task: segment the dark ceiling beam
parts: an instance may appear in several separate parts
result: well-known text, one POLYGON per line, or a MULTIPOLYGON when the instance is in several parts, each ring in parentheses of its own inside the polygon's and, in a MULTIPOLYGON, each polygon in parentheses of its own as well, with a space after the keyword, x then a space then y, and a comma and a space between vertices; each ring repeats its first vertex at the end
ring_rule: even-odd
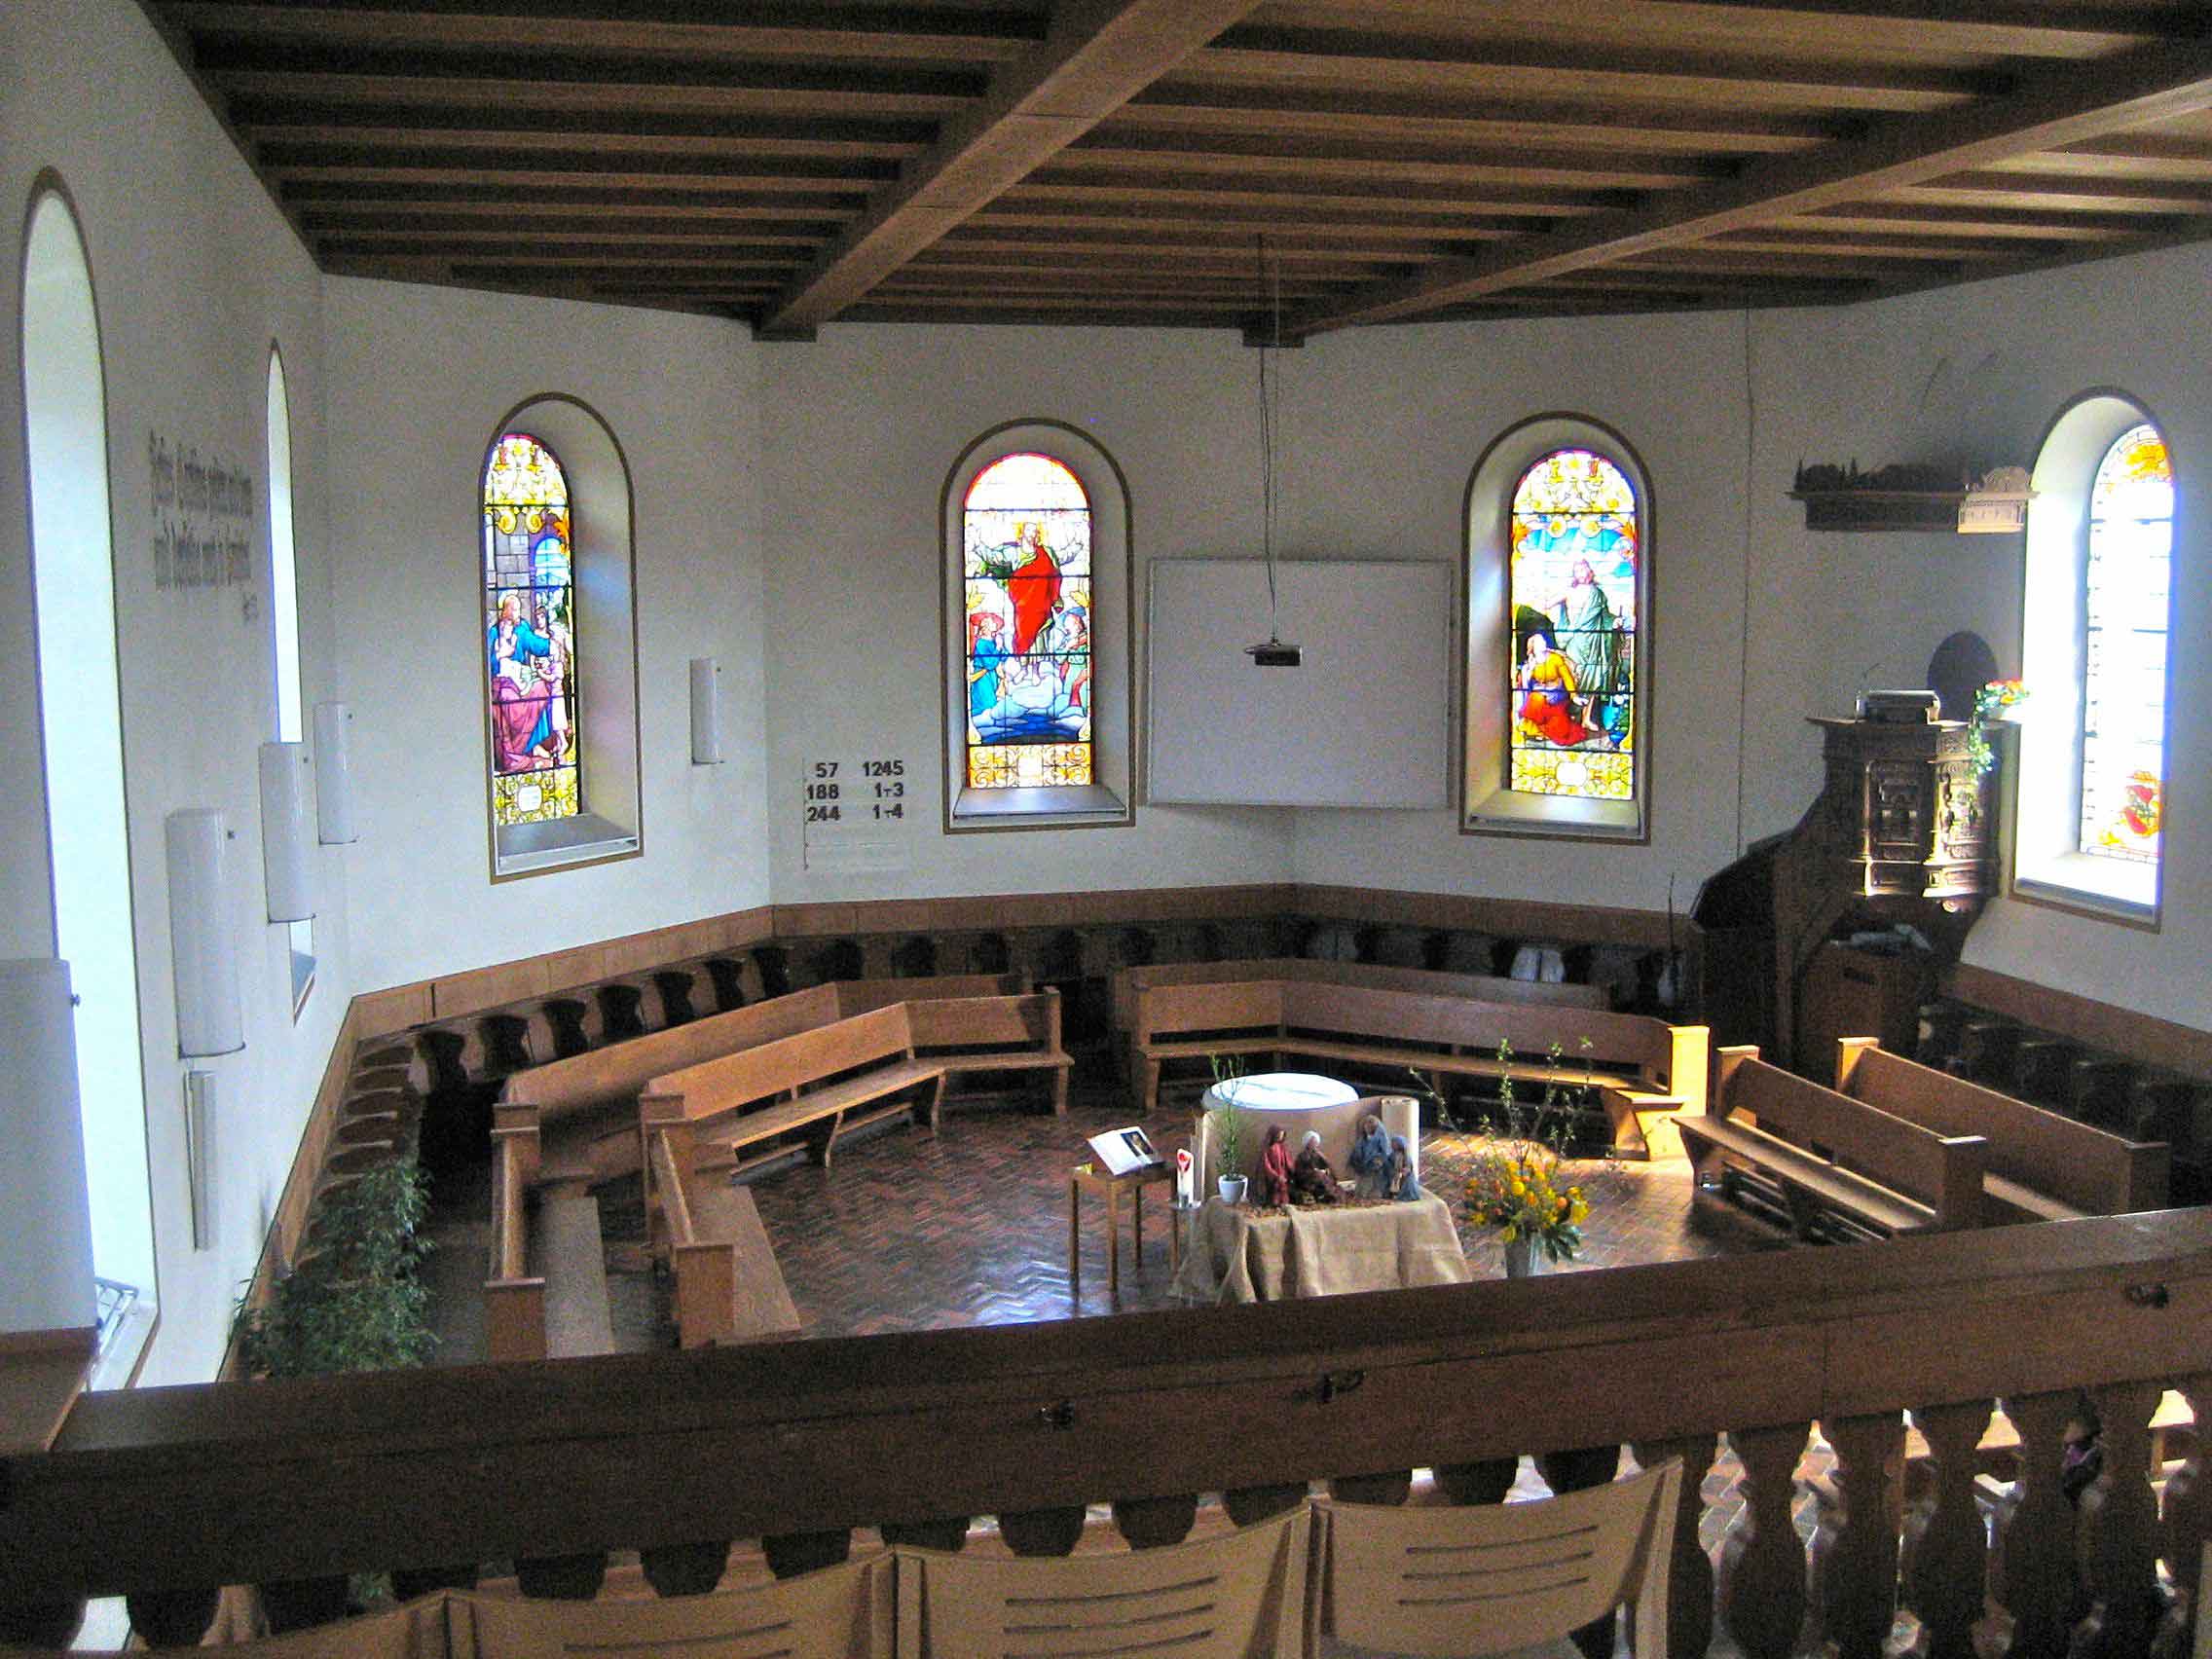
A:
POLYGON ((1332 95, 1306 89, 1198 85, 1171 74, 1100 124, 1100 133, 1114 136, 1137 131, 1336 139, 1361 143, 1424 144, 1452 149, 1484 145, 1693 155, 1780 153, 1822 141, 1833 134, 1833 122, 1816 114, 1730 111, 1723 121, 1709 110, 1610 105, 1596 113, 1590 104, 1551 97, 1484 102, 1474 114, 1464 97, 1365 91, 1332 95))
POLYGON ((762 333, 806 333, 863 296, 877 281, 990 202, 1250 10, 1259 0, 1076 0, 1057 9, 1044 44, 994 70, 980 105, 949 119, 935 145, 904 167, 902 179, 822 253, 811 269, 765 311, 762 333))
POLYGON ((783 66, 698 67, 669 63, 578 64, 543 59, 525 65, 491 55, 470 55, 466 60, 431 55, 258 54, 201 52, 201 72, 226 98, 249 96, 319 103, 325 108, 361 104, 595 111, 891 119, 940 119, 967 109, 979 97, 987 78, 952 71, 799 72, 783 66))
POLYGON ((1093 138, 1070 147, 1031 180, 1117 180, 1147 173, 1176 178, 1235 175, 1245 181, 1240 188, 1300 190, 1322 180, 1359 183, 1383 191, 1410 187, 1504 184, 1576 190, 1642 190, 1678 188, 1723 175, 1724 163, 1699 164, 1673 157, 1657 167, 1617 152, 1531 154, 1505 146, 1411 151, 1399 146, 1332 144, 1324 148, 1280 142, 1186 144, 1100 142, 1093 138))
POLYGON ((656 147, 749 154, 900 160, 919 152, 934 135, 934 123, 920 120, 869 121, 669 112, 650 114, 571 108, 507 109, 461 106, 443 110, 417 105, 334 104, 320 99, 273 99, 236 95, 229 101, 233 120, 241 132, 257 140, 377 143, 461 148, 494 146, 656 147))
POLYGON ((1014 58, 1036 42, 1040 30, 1020 15, 949 13, 882 5, 841 19, 834 13, 808 23, 769 20, 773 8, 722 9, 719 17, 686 0, 469 0, 464 6, 392 4, 390 0, 325 0, 315 5, 280 4, 268 0, 164 0, 163 10, 196 35, 269 42, 305 41, 352 49, 397 47, 483 47, 531 51, 671 54, 688 58, 841 59, 970 64, 1014 58))
POLYGON ((1239 86, 1537 99, 1580 98, 1632 108, 1654 104, 1718 109, 1913 112, 1952 106, 1990 89, 1986 73, 1976 70, 1868 63, 1835 64, 1711 52, 1623 52, 1572 40, 1449 43, 1425 37, 1386 38, 1361 31, 1311 32, 1246 28, 1192 55, 1174 78, 1174 86, 1239 86))
POLYGON ((2157 38, 2172 22, 2172 11, 2157 6, 2119 4, 2076 6, 2059 13, 2038 0, 1649 0, 1649 10, 1663 20, 1677 19, 1687 25, 1716 27, 1752 38, 1847 39, 1877 28, 1887 44, 1951 48, 2018 55, 2069 56, 2112 51, 2157 38))
POLYGON ((1293 313, 1284 329, 1300 339, 1340 327, 1427 315, 1452 305, 1654 250, 1755 226, 1780 214, 1804 214, 1944 176, 2021 150, 2058 146, 2212 105, 2212 37, 2200 31, 2086 65, 2042 66, 2019 76, 2009 92, 1945 112, 1897 117, 1815 151, 1749 163, 1738 177, 1658 197, 1647 205, 1600 214, 1510 247, 1457 260, 1333 304, 1293 313))

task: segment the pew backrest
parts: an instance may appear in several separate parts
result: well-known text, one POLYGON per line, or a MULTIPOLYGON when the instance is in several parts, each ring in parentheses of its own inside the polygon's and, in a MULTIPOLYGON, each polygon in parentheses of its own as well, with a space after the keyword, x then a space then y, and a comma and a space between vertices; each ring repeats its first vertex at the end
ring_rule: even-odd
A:
POLYGON ((905 1004, 914 1048, 924 1052, 970 1048, 1059 1050, 1061 1043, 1061 1010, 1058 990, 1049 989, 1027 994, 982 994, 926 999, 905 1004))
POLYGON ((1836 1089, 1859 1101, 1945 1135, 1977 1135, 1987 1139, 1987 1169, 2088 1214, 2118 1214, 2164 1207, 2168 1194, 2170 1148, 2164 1143, 2134 1142, 1882 1050, 1873 1038, 1844 1038, 1838 1042, 1836 1089))
POLYGON ((1500 1003, 1523 1002, 1545 1006, 1603 1009, 1608 1004, 1604 986, 1522 980, 1502 977, 1298 957, 1275 957, 1224 962, 1153 964, 1116 969, 1110 977, 1110 1019, 1114 1031, 1132 1030, 1138 994, 1158 986, 1253 979, 1302 980, 1401 990, 1500 1003))
POLYGON ((840 1017, 835 988, 822 985, 710 1016, 512 1075, 502 1088, 502 1101, 536 1106, 548 1124, 578 1114, 631 1104, 653 1078, 719 1056, 829 1023, 840 1017))
POLYGON ((1631 1070, 1662 1086, 1672 1085, 1677 1067, 1672 1027, 1657 1018, 1592 1009, 1560 1009, 1314 982, 1291 982, 1282 987, 1284 1023, 1293 1030, 1342 1032, 1402 1041, 1455 1046, 1486 1053, 1509 1043, 1518 1058, 1532 1063, 1544 1060, 1556 1044, 1560 1065, 1571 1069, 1584 1064, 1606 1071, 1631 1070))
POLYGON ((650 1079, 641 1093, 642 1111, 648 1100, 657 1115, 672 1115, 671 1099, 681 1098, 681 1117, 695 1124, 889 1058, 911 1056, 913 1043, 906 1003, 897 1003, 650 1079))
POLYGON ((1190 1033, 1277 1028, 1283 1019, 1283 982, 1274 978, 1159 986, 1144 993, 1139 999, 1131 1036, 1139 1043, 1190 1033))
POLYGON ((1001 975, 958 975, 902 977, 879 977, 830 982, 828 988, 835 994, 837 1017, 847 1017, 896 1003, 920 1004, 932 1000, 1015 995, 1026 989, 1021 974, 1010 973, 1001 975))
POLYGON ((1716 1051, 1707 1112, 1722 1119, 1749 1115, 1761 1130, 1930 1206, 1944 1229, 1979 1226, 1986 1141, 1979 1135, 1944 1135, 1759 1060, 1755 1047, 1724 1047, 1716 1051))

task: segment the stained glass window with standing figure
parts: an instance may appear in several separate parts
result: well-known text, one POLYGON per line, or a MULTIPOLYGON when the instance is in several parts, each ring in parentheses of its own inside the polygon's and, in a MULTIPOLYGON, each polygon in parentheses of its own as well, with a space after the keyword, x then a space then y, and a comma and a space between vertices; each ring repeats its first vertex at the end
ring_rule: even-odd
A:
POLYGON ((1511 700, 1507 788, 1536 794, 1626 801, 1635 795, 1634 756, 1639 725, 1635 680, 1640 534, 1636 490, 1618 466, 1591 449, 1564 448, 1543 456, 1521 476, 1512 498, 1510 519, 1512 660, 1505 695, 1511 700))
POLYGON ((967 786, 977 790, 1088 785, 1092 782, 1091 512, 1088 495, 1070 468, 1048 455, 1026 452, 1006 456, 977 474, 964 498, 963 526, 967 704, 967 786))
POLYGON ((2087 526, 2082 721, 2080 850, 2084 854, 2155 865, 2159 856, 2174 481, 2166 445, 2157 427, 2145 422, 2122 433, 2104 454, 2091 487, 2087 526))
POLYGON ((526 433, 508 432, 494 444, 484 475, 484 570, 494 819, 501 827, 574 817, 581 810, 570 497, 565 472, 549 448, 526 433))

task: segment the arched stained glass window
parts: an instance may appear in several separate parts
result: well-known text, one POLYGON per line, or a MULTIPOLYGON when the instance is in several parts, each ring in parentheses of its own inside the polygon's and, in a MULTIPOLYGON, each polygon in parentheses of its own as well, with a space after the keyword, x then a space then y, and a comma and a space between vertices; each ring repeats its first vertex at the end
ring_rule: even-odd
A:
POLYGON ((963 527, 967 705, 967 786, 975 790, 1083 786, 1092 784, 1092 518, 1088 497, 1069 466, 1039 452, 1008 454, 977 475, 964 498, 963 527))
POLYGON ((1563 448, 1542 456, 1520 477, 1511 500, 1509 603, 1513 652, 1504 693, 1510 700, 1507 789, 1528 793, 1627 802, 1635 796, 1634 754, 1639 726, 1635 680, 1640 541, 1637 492, 1619 467, 1603 456, 1584 448, 1563 448))
POLYGON ((484 571, 494 820, 500 827, 575 817, 581 803, 570 498, 566 475, 551 450, 528 433, 508 432, 494 445, 484 474, 484 571))
POLYGON ((2143 422, 2121 434, 2104 454, 2091 486, 2087 523, 2082 688, 2080 849, 2083 854, 2155 865, 2159 857, 2174 479, 2165 442, 2156 426, 2143 422))

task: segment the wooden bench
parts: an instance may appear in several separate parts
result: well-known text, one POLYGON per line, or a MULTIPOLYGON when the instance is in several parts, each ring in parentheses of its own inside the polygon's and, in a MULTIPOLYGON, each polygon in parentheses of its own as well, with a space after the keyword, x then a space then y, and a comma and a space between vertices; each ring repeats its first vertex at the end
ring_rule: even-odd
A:
POLYGON ((1061 999, 1055 988, 1023 995, 981 995, 915 1001, 905 1005, 917 1056, 941 1063, 949 1077, 1014 1071, 1049 1071, 1054 1115, 1066 1116, 1072 1058, 1063 1048, 1061 999))
MULTIPOLYGON (((731 1185, 728 1165, 700 1163, 693 1125, 679 1115, 645 1118, 645 1192, 650 1245, 657 1259, 669 1263, 675 1282, 675 1314, 681 1346, 687 1347, 778 1339, 797 1335, 802 1325, 750 1191, 731 1185)), ((666 1113, 666 1101, 651 1108, 666 1113)))
POLYGON ((503 1108, 505 1121, 496 1119, 491 1168, 490 1262, 485 1291, 487 1355, 494 1362, 541 1360, 545 1357, 545 1282, 529 1272, 528 1234, 528 1194, 539 1171, 539 1127, 534 1107, 503 1108))
POLYGON ((1675 1026, 1654 1018, 1592 1009, 1489 1003, 1466 998, 1292 979, 1147 986, 1136 993, 1134 1039, 1136 1109, 1148 1113, 1156 1103, 1164 1063, 1226 1054, 1286 1054, 1417 1075, 1433 1089, 1444 1077, 1511 1078, 1517 1084, 1590 1091, 1606 1115, 1615 1148, 1623 1153, 1671 1158, 1679 1150, 1670 1125, 1677 1116, 1703 1106, 1709 1034, 1703 1026, 1675 1026))
POLYGON ((1538 1006, 1605 1009, 1608 999, 1603 986, 1522 980, 1501 977, 1300 957, 1277 957, 1234 961, 1154 964, 1115 969, 1110 977, 1110 1026, 1117 1054, 1128 1078, 1137 1075, 1139 1059, 1132 1045, 1138 999, 1152 987, 1252 980, 1303 980, 1467 998, 1492 1003, 1527 1002, 1538 1006))
POLYGON ((1878 1236, 1971 1228, 1980 1224, 1985 1142, 1979 1135, 1943 1135, 1763 1062, 1754 1046, 1717 1049, 1705 1113, 1680 1115, 1677 1127, 1700 1173, 1725 1165, 1724 1187, 1742 1191, 1747 1179, 1779 1209, 1798 1238, 1878 1236))
POLYGON ((604 1181, 638 1171, 640 1151, 636 1128, 637 1099, 653 1078, 897 1002, 1000 995, 1019 984, 1016 976, 947 976, 931 978, 888 978, 826 983, 613 1044, 585 1053, 511 1074, 501 1088, 502 1103, 536 1106, 545 1128, 545 1167, 604 1181))
POLYGON ((2163 1142, 2138 1142, 2073 1120, 1882 1050, 1875 1038, 1847 1037, 1838 1042, 1836 1090, 1866 1104, 1945 1135, 1979 1135, 1987 1141, 1983 1173, 1983 1221, 1992 1224, 2127 1213, 2165 1207, 2171 1149, 2163 1142))
POLYGON ((837 1134, 910 1109, 936 1132, 946 1069, 942 1062, 916 1058, 907 1004, 899 1003, 652 1079, 640 1100, 641 1116, 663 1122, 678 1116, 697 1126, 701 1149, 719 1145, 738 1173, 784 1154, 789 1148, 747 1156, 747 1150, 797 1131, 812 1129, 811 1150, 818 1162, 828 1167, 837 1134), (860 1109, 926 1084, 932 1086, 927 1104, 899 1102, 863 1113, 860 1109))
POLYGON ((611 1353, 615 1348, 597 1199, 577 1184, 564 1183, 540 1191, 533 1214, 530 1194, 539 1178, 539 1126, 532 1107, 506 1106, 494 1130, 490 1276, 486 1284, 486 1341, 488 1357, 496 1362, 611 1353))

